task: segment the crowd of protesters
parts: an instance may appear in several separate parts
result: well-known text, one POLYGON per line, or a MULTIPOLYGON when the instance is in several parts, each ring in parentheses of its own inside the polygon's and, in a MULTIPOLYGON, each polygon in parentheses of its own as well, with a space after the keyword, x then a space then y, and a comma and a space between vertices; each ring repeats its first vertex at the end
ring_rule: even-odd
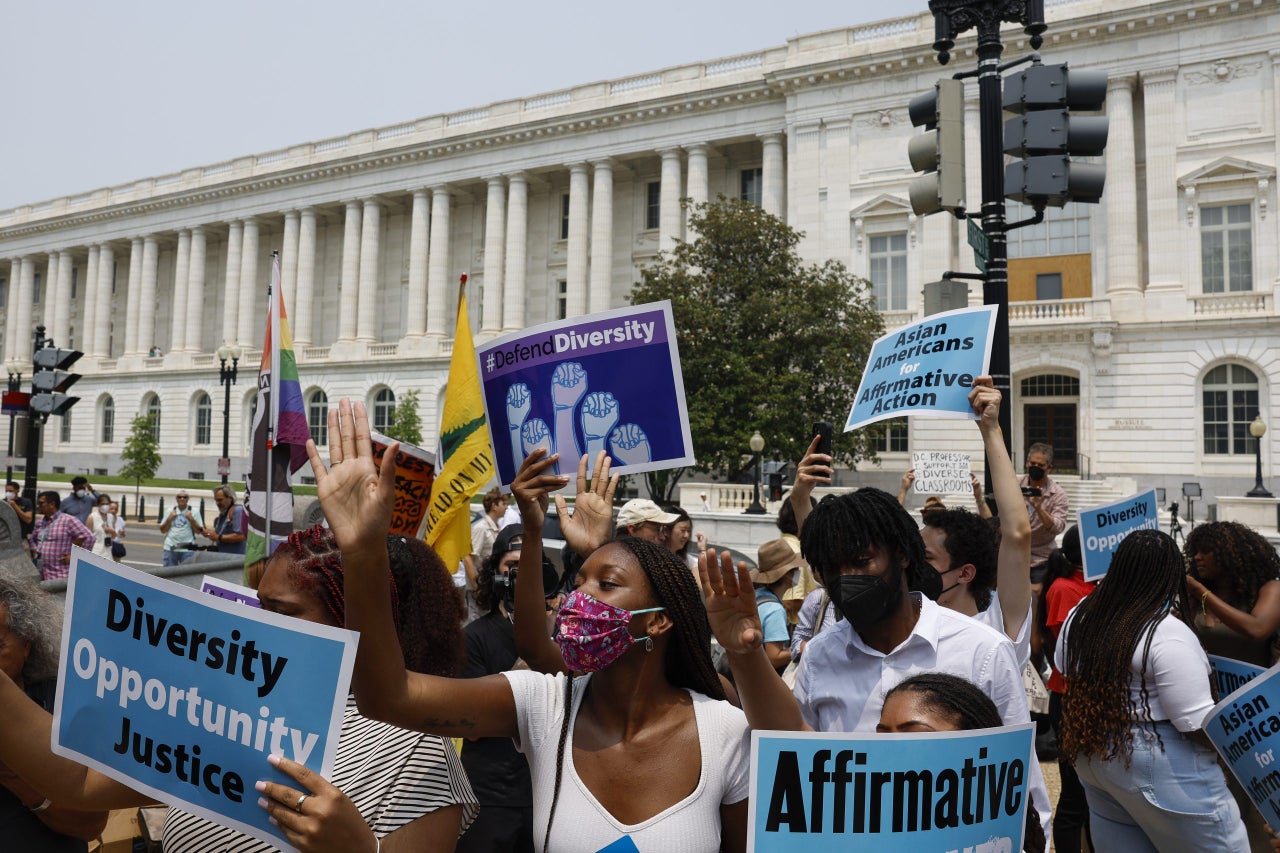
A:
MULTIPOLYGON (((904 475, 899 496, 871 488, 813 498, 834 477, 833 459, 810 444, 778 518, 779 536, 760 545, 754 569, 711 547, 686 510, 638 498, 613 509, 618 480, 605 453, 579 460, 576 477, 557 475, 559 456, 535 449, 509 489, 486 492, 460 579, 422 541, 387 535, 394 502, 394 464, 375 465, 365 407, 344 400, 329 414, 330 458, 307 447, 327 525, 295 533, 268 561, 257 592, 266 610, 361 633, 333 776, 327 780, 284 758, 271 759, 294 784, 259 783, 261 804, 300 851, 600 851, 626 837, 629 851, 746 851, 751 730, 911 733, 981 729, 1030 722, 1029 694, 1047 675, 1047 728, 1056 739, 1061 795, 1052 802, 1036 759, 1030 762, 1024 850, 1174 851, 1280 849, 1242 792, 1230 784, 1202 730, 1215 700, 1206 652, 1269 667, 1280 652, 1280 556, 1259 534, 1232 522, 1199 525, 1181 550, 1163 533, 1142 530, 1123 540, 1102 583, 1085 581, 1079 530, 1067 527, 1067 494, 1052 480, 1053 448, 1032 444, 1021 477, 1004 449, 998 391, 981 376, 969 397, 990 467, 991 504, 974 479, 975 512, 928 500, 917 521, 905 507, 914 472, 904 475), (564 553, 544 545, 553 500, 564 553), (561 492, 576 485, 572 511, 561 492)), ((7 850, 83 850, 111 810, 146 803, 149 798, 49 748, 60 613, 37 587, 0 584, 0 821, 7 850)), ((84 486, 90 526, 60 509, 57 493, 44 493, 26 517, 37 528, 41 562, 65 571, 62 542, 109 548, 119 538, 109 499, 84 486)), ((165 820, 164 851, 269 850, 271 846, 173 807, 165 820)), ((235 495, 228 495, 216 528, 186 525, 210 539, 231 534, 235 495)), ((185 503, 169 519, 181 529, 185 503)))

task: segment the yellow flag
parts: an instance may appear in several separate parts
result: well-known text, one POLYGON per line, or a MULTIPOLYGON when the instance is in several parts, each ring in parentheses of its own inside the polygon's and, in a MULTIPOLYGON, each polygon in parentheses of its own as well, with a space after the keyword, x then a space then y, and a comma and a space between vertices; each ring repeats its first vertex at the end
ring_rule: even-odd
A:
POLYGON ((470 500, 493 476, 495 472, 465 294, 465 274, 460 289, 453 347, 441 425, 440 454, 443 466, 433 482, 428 511, 426 541, 437 553, 451 572, 471 550, 470 527, 470 500))

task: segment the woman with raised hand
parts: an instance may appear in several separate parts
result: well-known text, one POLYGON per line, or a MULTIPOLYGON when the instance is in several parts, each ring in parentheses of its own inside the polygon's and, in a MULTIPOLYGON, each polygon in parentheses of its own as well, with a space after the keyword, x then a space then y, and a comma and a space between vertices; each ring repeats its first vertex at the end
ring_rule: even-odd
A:
POLYGON ((1065 679, 1060 736, 1060 753, 1073 763, 1087 794, 1092 838, 1098 850, 1131 853, 1250 849, 1240 811, 1229 792, 1215 752, 1201 728, 1213 706, 1208 659, 1191 629, 1183 560, 1172 538, 1158 531, 1142 530, 1129 534, 1116 549, 1105 579, 1068 615, 1055 650, 1055 662, 1065 679))
MULTIPOLYGON (((373 545, 388 529, 394 494, 394 448, 388 449, 380 472, 373 464, 366 410, 344 399, 330 415, 331 466, 326 468, 311 442, 307 445, 322 505, 348 565, 348 626, 363 633, 354 677, 362 713, 400 725, 450 736, 513 737, 529 761, 533 781, 535 841, 541 851, 596 851, 619 842, 638 849, 706 853, 745 850, 749 751, 745 718, 726 702, 711 663, 705 610, 688 569, 667 548, 630 538, 598 547, 581 567, 576 588, 559 612, 555 644, 563 665, 582 676, 518 671, 462 681, 411 673, 384 651, 394 646, 385 556, 373 545)), ((539 578, 542 523, 549 493, 565 486, 570 478, 551 473, 558 457, 536 450, 522 465, 513 487, 526 533, 518 569, 522 577, 539 578)), ((516 627, 543 619, 542 591, 534 584, 516 584, 516 627)), ((597 464, 595 489, 587 489, 584 459, 578 470, 579 501, 574 516, 605 503, 607 467, 597 464)))
MULTIPOLYGON (((372 853, 410 850, 449 853, 479 809, 453 745, 443 739, 397 728, 359 715, 352 697, 348 697, 331 782, 289 759, 268 759, 297 782, 293 785, 259 782, 260 800, 294 846, 306 853, 372 853)), ((397 596, 387 609, 395 611, 393 634, 402 638, 403 665, 423 672, 453 674, 460 664, 462 606, 441 560, 421 541, 391 536, 372 543, 390 563, 397 596)), ((150 804, 152 799, 72 760, 53 755, 49 747, 52 717, 22 694, 8 677, 0 679, 0 758, 45 791, 48 798, 81 808, 114 809, 150 804)), ((263 609, 315 623, 345 628, 344 565, 331 533, 319 525, 293 534, 277 548, 267 564, 258 592, 263 609)), ((170 808, 165 820, 164 853, 202 853, 233 850, 237 853, 268 853, 276 847, 176 808, 170 808)))

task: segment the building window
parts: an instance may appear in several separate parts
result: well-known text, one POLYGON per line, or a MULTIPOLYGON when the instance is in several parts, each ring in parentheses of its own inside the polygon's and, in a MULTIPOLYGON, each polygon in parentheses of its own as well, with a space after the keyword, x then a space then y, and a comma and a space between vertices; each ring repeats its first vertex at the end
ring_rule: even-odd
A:
POLYGON ((1252 291, 1252 235, 1251 208, 1248 203, 1200 208, 1202 280, 1204 293, 1252 291))
POLYGON ((1248 426, 1259 411, 1259 385, 1256 375, 1246 367, 1234 364, 1225 364, 1213 369, 1203 378, 1202 403, 1205 454, 1218 455, 1254 455, 1257 441, 1249 434, 1248 426))
POLYGON ((0 278, 0 306, 7 305, 7 292, 8 286, 7 279, 3 278, 0 278))
POLYGON ((743 169, 740 174, 740 182, 739 199, 762 207, 762 168, 753 168, 751 169, 743 169))
POLYGON ((60 437, 60 443, 67 444, 71 442, 71 416, 72 412, 69 410, 61 416, 60 437))
POLYGON ((395 409, 395 396, 391 389, 383 387, 375 395, 373 401, 373 430, 386 434, 391 427, 394 419, 395 409))
POLYGON ((658 180, 646 183, 645 229, 656 229, 660 227, 660 211, 661 185, 658 180))
POLYGON ((160 439, 161 417, 161 404, 157 395, 153 394, 149 396, 145 405, 145 412, 150 420, 152 438, 158 443, 160 439))
POLYGON ((327 395, 321 390, 316 390, 308 399, 307 407, 310 432, 313 440, 318 447, 327 446, 327 424, 328 406, 327 395))
POLYGON ((197 397, 195 403, 195 445, 204 446, 211 444, 212 422, 212 405, 210 397, 207 393, 201 392, 197 397))
POLYGON ((897 233, 870 237, 869 264, 869 278, 873 285, 873 294, 877 310, 884 311, 902 311, 907 309, 907 233, 897 233))
POLYGON ((556 292, 555 319, 567 319, 567 280, 558 280, 556 283, 556 292))
MULTIPOLYGON (((1069 204, 1062 208, 1045 208, 1045 220, 1038 224, 1017 229, 1008 233, 1008 257, 1012 259, 1089 253, 1091 249, 1090 218, 1089 206, 1082 204, 1069 204)), ((1011 222, 1031 218, 1034 214, 1033 208, 1010 200, 1007 204, 1007 219, 1011 222)))
POLYGON ((71 272, 71 282, 70 299, 76 299, 78 294, 78 268, 73 266, 71 272))
POLYGON ((1045 273, 1036 275, 1036 300, 1059 300, 1063 299, 1062 290, 1062 273, 1045 273))
POLYGON ((101 422, 100 439, 102 444, 108 445, 113 443, 114 439, 114 400, 109 396, 104 398, 100 406, 101 418, 101 422))
POLYGON ((1020 397, 1079 397, 1079 379, 1073 376, 1058 374, 1042 374, 1023 379, 1020 384, 1020 397))
POLYGON ((33 282, 33 304, 39 304, 41 300, 42 276, 38 273, 34 275, 33 282))
POLYGON ((570 205, 570 194, 564 193, 561 197, 559 240, 567 240, 569 235, 570 205))
POLYGON ((906 418, 896 418, 881 423, 882 430, 874 432, 872 442, 876 453, 905 453, 909 451, 908 438, 908 427, 906 418))

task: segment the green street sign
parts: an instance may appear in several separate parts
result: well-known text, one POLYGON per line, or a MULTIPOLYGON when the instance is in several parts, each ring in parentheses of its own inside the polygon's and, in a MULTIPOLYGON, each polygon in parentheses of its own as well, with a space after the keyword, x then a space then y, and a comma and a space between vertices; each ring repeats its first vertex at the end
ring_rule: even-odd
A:
POLYGON ((980 271, 985 273, 987 269, 986 265, 990 255, 990 244, 987 236, 974 219, 967 219, 967 230, 968 242, 974 252, 975 264, 980 271))

